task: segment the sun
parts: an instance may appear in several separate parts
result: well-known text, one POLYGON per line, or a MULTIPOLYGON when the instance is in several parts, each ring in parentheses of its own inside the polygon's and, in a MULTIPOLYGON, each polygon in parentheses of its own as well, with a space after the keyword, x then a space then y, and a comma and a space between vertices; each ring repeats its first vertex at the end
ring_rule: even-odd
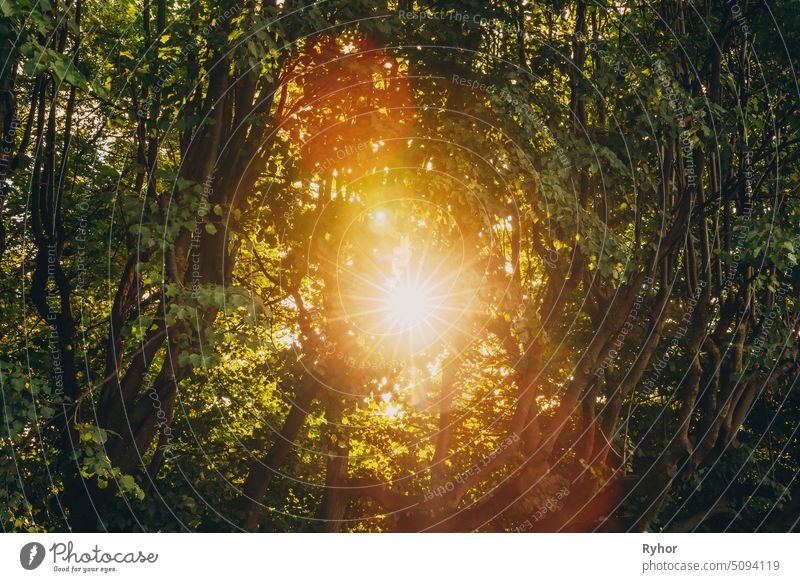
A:
POLYGON ((474 302, 481 279, 475 274, 475 262, 465 260, 463 249, 448 240, 439 239, 429 225, 430 215, 413 212, 401 206, 390 208, 384 205, 370 207, 362 213, 338 251, 336 259, 340 313, 336 315, 349 328, 346 332, 365 357, 394 364, 426 357, 444 349, 456 338, 466 336, 473 325, 474 302))
POLYGON ((430 325, 436 311, 436 306, 432 289, 421 283, 409 282, 402 282, 388 288, 384 302, 385 316, 396 330, 401 332, 408 331, 424 325, 430 325))
POLYGON ((451 287, 453 283, 449 276, 411 260, 407 265, 404 260, 402 266, 393 263, 388 269, 375 271, 370 277, 348 270, 351 288, 342 297, 348 318, 368 337, 366 349, 371 352, 389 353, 393 357, 403 357, 424 351, 438 342, 443 341, 455 323, 457 313, 456 304, 457 300, 451 287))

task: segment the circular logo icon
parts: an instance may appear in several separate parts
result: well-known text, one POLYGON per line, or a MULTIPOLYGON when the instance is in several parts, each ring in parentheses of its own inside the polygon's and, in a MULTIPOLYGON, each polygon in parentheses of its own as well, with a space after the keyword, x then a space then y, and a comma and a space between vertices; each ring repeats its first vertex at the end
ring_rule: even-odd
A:
POLYGON ((40 566, 45 557, 45 549, 43 545, 37 542, 30 542, 23 546, 20 552, 20 562, 23 568, 27 570, 33 570, 40 566))

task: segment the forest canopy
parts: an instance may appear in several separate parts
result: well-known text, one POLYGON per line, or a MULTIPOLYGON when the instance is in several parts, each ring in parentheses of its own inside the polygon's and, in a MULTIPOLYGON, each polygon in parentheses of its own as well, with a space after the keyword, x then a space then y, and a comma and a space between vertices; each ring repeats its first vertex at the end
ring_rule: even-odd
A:
POLYGON ((368 1, 364 0, 0 0, 0 521, 3 531, 793 531, 800 521, 800 353, 800 96, 793 67, 800 45, 800 2, 743 0, 368 1))

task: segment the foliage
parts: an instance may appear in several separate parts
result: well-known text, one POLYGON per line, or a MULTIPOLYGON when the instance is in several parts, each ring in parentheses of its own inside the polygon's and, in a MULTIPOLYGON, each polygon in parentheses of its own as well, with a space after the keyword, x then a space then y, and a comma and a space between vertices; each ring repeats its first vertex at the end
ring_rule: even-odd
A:
POLYGON ((4 530, 25 531, 391 531, 556 530, 785 531, 798 528, 799 311, 798 92, 788 68, 797 55, 797 1, 760 5, 690 1, 613 3, 476 1, 176 2, 2 0, 0 278, 0 522, 4 530))

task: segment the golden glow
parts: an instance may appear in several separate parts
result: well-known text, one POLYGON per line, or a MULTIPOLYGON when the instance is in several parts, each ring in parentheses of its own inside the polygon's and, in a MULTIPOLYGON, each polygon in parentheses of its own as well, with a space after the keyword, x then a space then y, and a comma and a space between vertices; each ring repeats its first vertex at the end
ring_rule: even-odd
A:
POLYGON ((390 216, 388 211, 384 209, 378 209, 369 215, 370 227, 376 232, 384 232, 390 227, 390 216))

